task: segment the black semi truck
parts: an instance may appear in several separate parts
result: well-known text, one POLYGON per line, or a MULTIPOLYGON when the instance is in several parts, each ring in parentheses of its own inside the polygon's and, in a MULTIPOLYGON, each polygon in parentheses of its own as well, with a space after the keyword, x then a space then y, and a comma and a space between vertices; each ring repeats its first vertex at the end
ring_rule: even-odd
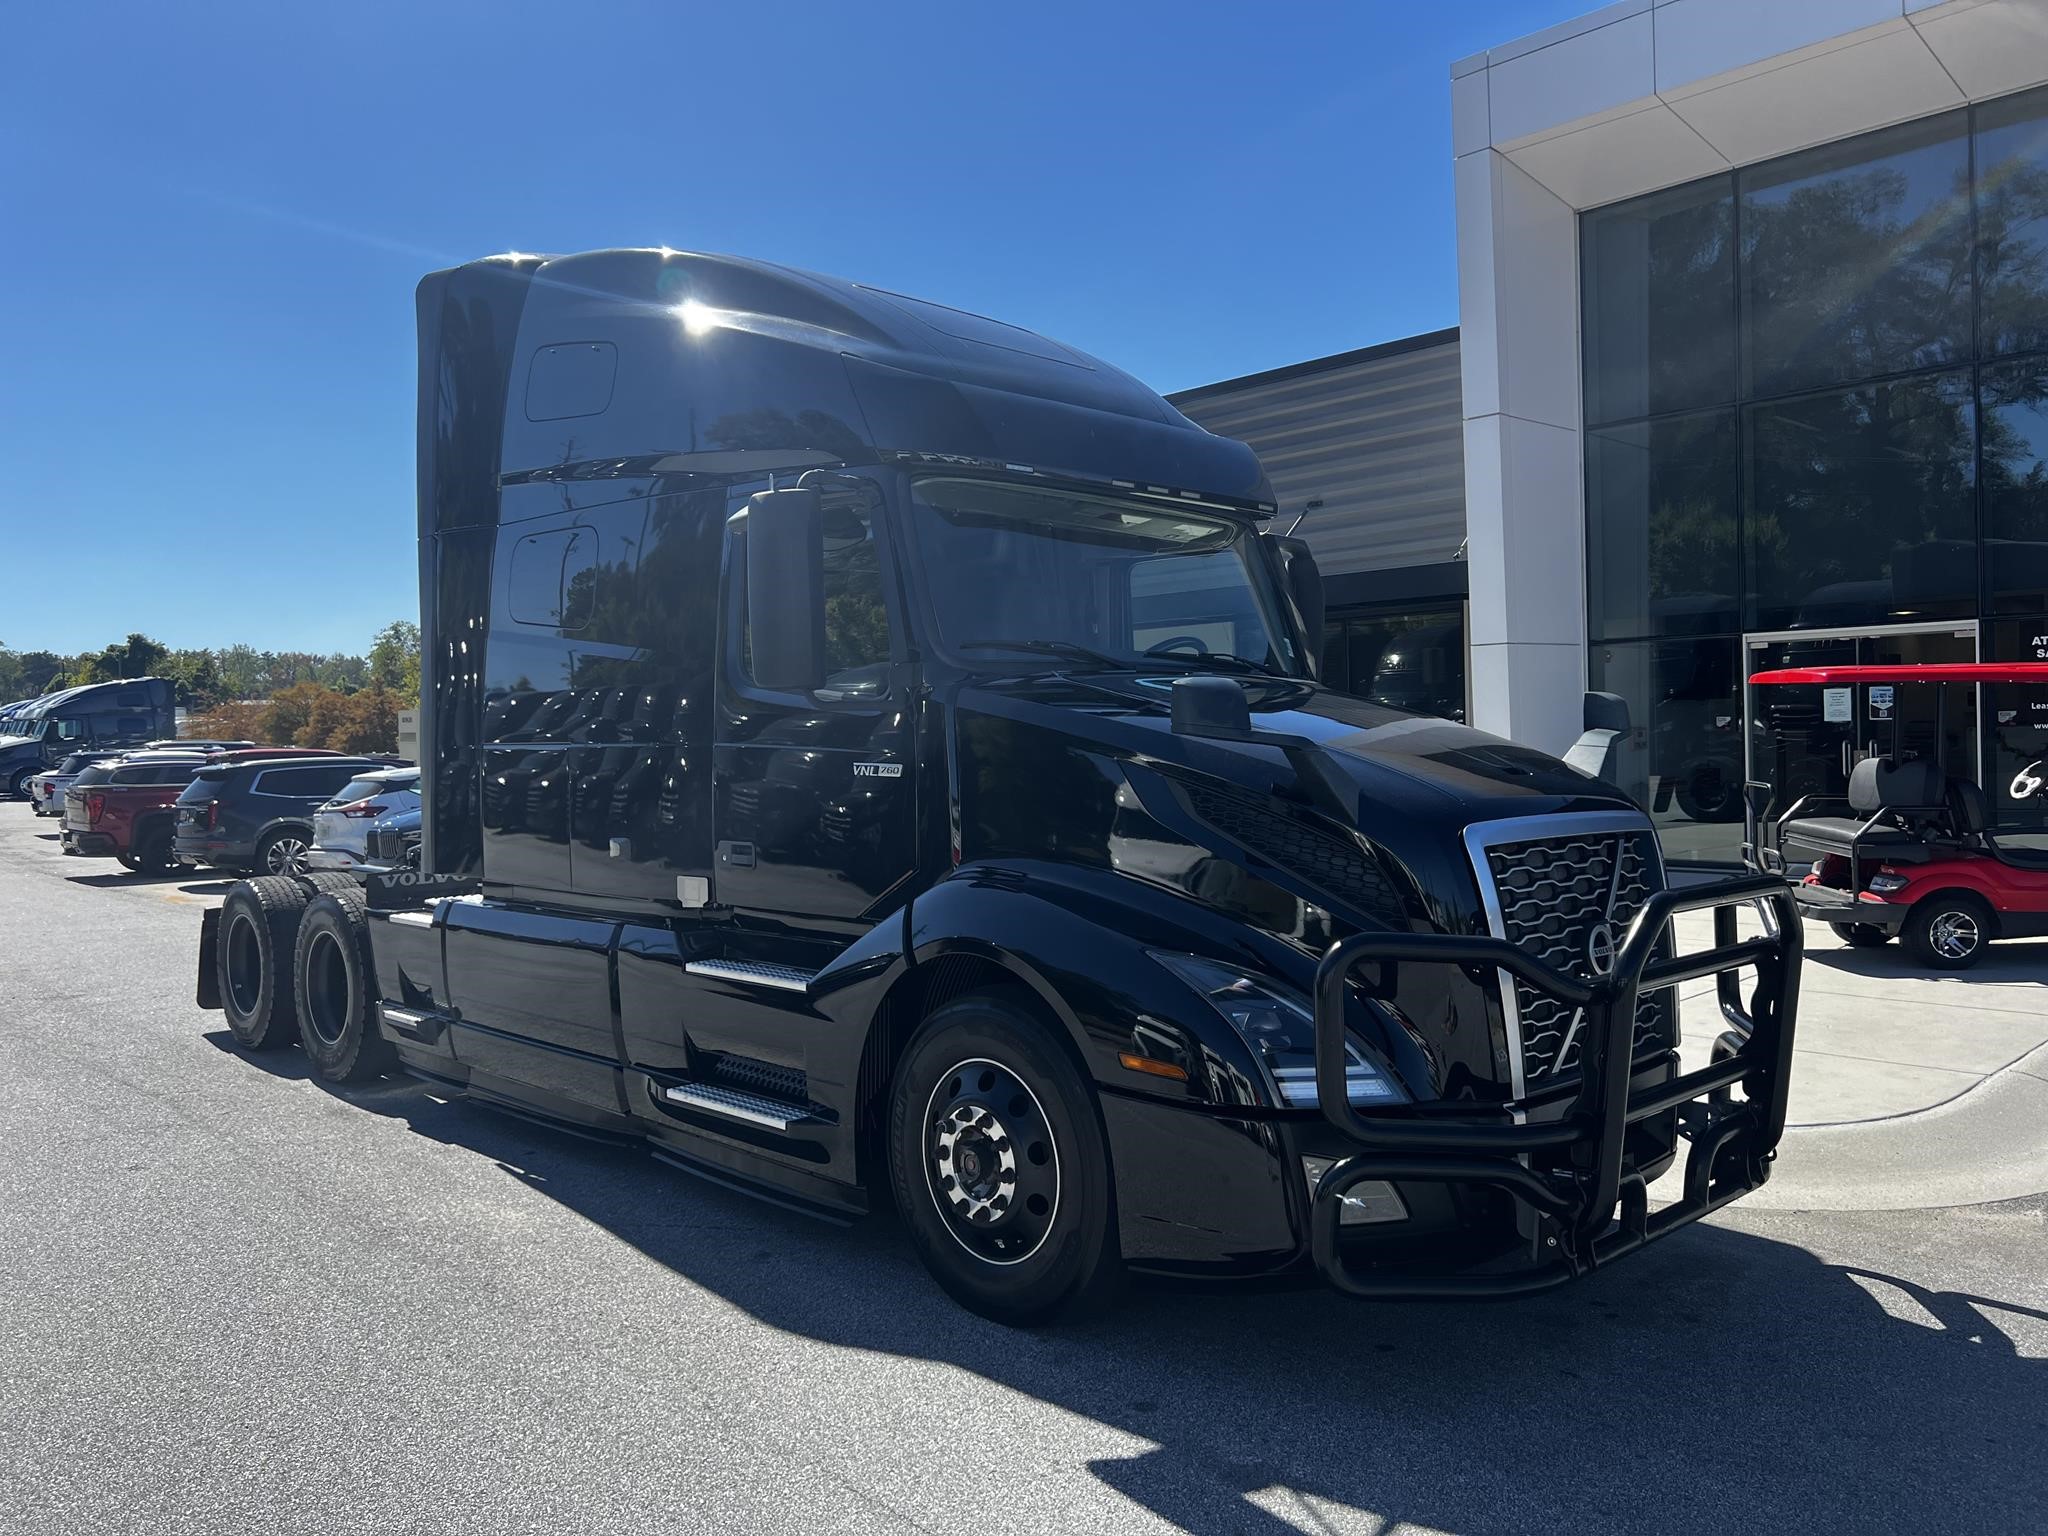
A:
POLYGON ((403 1070, 470 1099, 634 1145, 697 1175, 839 1220, 890 1204, 938 1281, 966 1306, 1011 1323, 1047 1318, 1104 1295, 1127 1269, 1193 1276, 1321 1275, 1349 1291, 1385 1297, 1513 1295, 1576 1277, 1761 1184, 1783 1128, 1801 933, 1777 880, 1669 891, 1650 821, 1620 793, 1524 747, 1320 687, 1321 583, 1306 547, 1266 531, 1276 506, 1254 453, 1199 429, 1126 374, 1031 332, 885 291, 739 259, 641 250, 485 260, 426 277, 418 292, 424 812, 422 865, 353 887, 322 877, 241 882, 204 928, 198 989, 251 1050, 296 1040, 328 1080, 403 1070), (1676 986, 1715 974, 1725 1022, 1709 1067, 1678 1069, 1676 986), (1674 955, 1670 918, 1713 907, 1715 949, 1674 955), (1768 937, 1736 941, 1736 906, 1777 903, 1768 937), (1646 1191, 1689 1142, 1681 1188, 1653 1211, 1646 1191))

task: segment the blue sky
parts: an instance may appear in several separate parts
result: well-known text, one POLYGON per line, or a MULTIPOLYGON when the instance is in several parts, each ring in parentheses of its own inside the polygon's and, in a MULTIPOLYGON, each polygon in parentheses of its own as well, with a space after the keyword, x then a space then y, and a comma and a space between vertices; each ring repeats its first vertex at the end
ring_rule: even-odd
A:
POLYGON ((657 244, 747 254, 877 283, 1045 331, 1169 391, 1455 323, 1448 66, 1453 59, 1582 12, 1590 0, 1261 6, 1193 0, 1079 4, 512 3, 152 4, 14 7, 0 112, 0 450, 0 528, 13 576, 0 600, 0 644, 75 652, 140 628, 171 644, 359 651, 388 619, 415 613, 412 287, 425 270, 489 253, 657 244))

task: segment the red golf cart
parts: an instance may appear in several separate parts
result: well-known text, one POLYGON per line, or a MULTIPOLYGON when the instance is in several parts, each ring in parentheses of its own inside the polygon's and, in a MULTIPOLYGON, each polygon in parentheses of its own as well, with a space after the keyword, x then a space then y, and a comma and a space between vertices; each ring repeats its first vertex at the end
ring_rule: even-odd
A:
MULTIPOLYGON (((1992 685, 2048 687, 2048 662, 1790 667, 1754 673, 1752 686, 1801 685, 1879 693, 1892 726, 1890 751, 1863 756, 1849 771, 1845 795, 1803 794, 1781 813, 1750 803, 1744 857, 1754 868, 1785 875, 1796 862, 1812 866, 1794 886, 1794 901, 1804 916, 1826 922, 1843 940, 1860 947, 1881 945, 1897 934, 1920 962, 1945 970, 1974 966, 1992 939, 2048 936, 2048 849, 2007 846, 1992 833, 1986 793, 1972 777, 1948 771, 1948 689, 1992 685), (1931 757, 1902 750, 1893 690, 1924 685, 1937 689, 1931 757)), ((2042 775, 2039 764, 2020 776, 2042 775)))

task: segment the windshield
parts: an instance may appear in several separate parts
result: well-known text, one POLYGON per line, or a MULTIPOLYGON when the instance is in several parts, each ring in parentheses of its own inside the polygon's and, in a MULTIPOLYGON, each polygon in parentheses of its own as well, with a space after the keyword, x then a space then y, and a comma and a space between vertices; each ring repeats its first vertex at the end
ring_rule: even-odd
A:
POLYGON ((1083 493, 948 477, 924 477, 914 482, 912 521, 941 647, 960 662, 1014 666, 1029 653, 1098 666, 1185 665, 1300 675, 1296 647, 1252 528, 1226 517, 1083 493))

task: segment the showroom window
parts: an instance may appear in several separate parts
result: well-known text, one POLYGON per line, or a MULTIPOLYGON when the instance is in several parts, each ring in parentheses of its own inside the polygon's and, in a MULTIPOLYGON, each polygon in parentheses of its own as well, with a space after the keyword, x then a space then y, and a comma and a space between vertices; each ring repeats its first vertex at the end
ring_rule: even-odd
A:
POLYGON ((1631 729, 1619 753, 1617 784, 1650 811, 1658 826, 1667 862, 1739 863, 1743 836, 1743 744, 1739 638, 1651 641, 1592 646, 1589 684, 1593 689, 1618 694, 1629 705, 1631 729))
POLYGON ((1994 612, 2048 612, 2048 359, 1991 365, 1982 370, 1980 384, 1982 420, 1981 463, 1986 568, 1994 612))
POLYGON ((1747 436, 1750 479, 1746 528, 1756 629, 1810 629, 1967 616, 1976 609, 1977 556, 1974 525, 1975 417, 1967 371, 1905 379, 1751 406, 1747 436))
POLYGON ((1977 108, 1975 142, 1980 351, 1985 357, 2048 349, 2048 91, 2033 91, 1977 108))
POLYGON ((1739 622, 1740 571, 1737 512, 1738 488, 1735 411, 1727 409, 1590 430, 1587 449, 1588 579, 1595 637, 1732 632, 1739 622))
POLYGON ((1581 237, 1588 421, 1612 421, 1727 402, 1734 397, 1736 349, 1732 179, 1721 177, 1587 215, 1581 237))
POLYGON ((1965 360, 1970 355, 1972 304, 1968 136, 1965 114, 1955 113, 1784 158, 1741 173, 1739 211, 1744 374, 1750 395, 1762 396, 1965 360))

